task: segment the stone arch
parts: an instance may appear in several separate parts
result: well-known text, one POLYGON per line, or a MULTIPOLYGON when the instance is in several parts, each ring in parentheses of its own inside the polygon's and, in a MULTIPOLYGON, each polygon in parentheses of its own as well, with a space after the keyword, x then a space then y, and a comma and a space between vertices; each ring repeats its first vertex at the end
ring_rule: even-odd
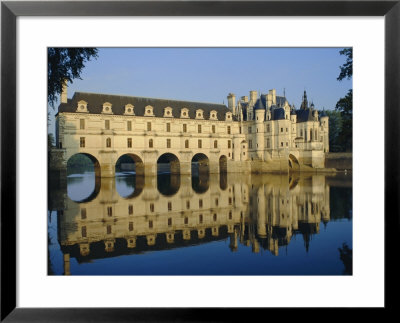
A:
POLYGON ((115 166, 117 171, 117 166, 120 161, 121 163, 121 159, 128 157, 131 161, 133 161, 134 166, 133 166, 123 165, 120 166, 120 170, 123 171, 125 170, 130 171, 128 170, 134 171, 136 175, 138 175, 143 176, 145 167, 144 168, 144 163, 142 159, 139 155, 131 153, 124 153, 119 156, 117 160, 115 166))
POLYGON ((228 160, 227 156, 223 155, 221 155, 219 159, 219 169, 220 173, 226 173, 227 171, 227 164, 228 160))
POLYGON ((180 163, 179 159, 175 154, 169 153, 163 153, 157 160, 157 187, 159 192, 163 195, 168 196, 172 196, 176 194, 179 190, 180 186, 180 163))
POLYGON ((208 156, 202 153, 198 153, 193 156, 191 160, 192 166, 192 175, 208 174, 210 171, 209 165, 210 163, 208 156))
POLYGON ((180 174, 180 163, 179 159, 175 154, 169 153, 165 153, 161 155, 160 155, 158 159, 157 160, 157 168, 158 172, 165 172, 173 174, 180 174), (169 163, 169 167, 164 166, 169 163), (167 167, 168 168, 170 169, 168 171, 167 167))
POLYGON ((208 190, 209 186, 209 175, 210 171, 209 166, 209 159, 204 153, 198 153, 193 156, 191 160, 192 168, 192 188, 195 192, 200 194, 204 193, 208 190))
MULTIPOLYGON (((70 197, 74 202, 79 203, 85 203, 91 201, 96 198, 100 191, 101 185, 101 169, 100 164, 97 158, 90 154, 86 153, 77 153, 70 155, 66 163, 67 169, 67 174, 70 166, 71 168, 71 159, 78 155, 83 155, 88 158, 92 163, 93 165, 95 178, 94 179, 94 186, 92 191, 84 198, 78 200, 70 197)), ((67 188, 68 190, 68 185, 67 188)))
POLYGON ((298 160, 293 154, 289 154, 288 158, 289 170, 292 171, 299 171, 300 169, 300 164, 298 160))

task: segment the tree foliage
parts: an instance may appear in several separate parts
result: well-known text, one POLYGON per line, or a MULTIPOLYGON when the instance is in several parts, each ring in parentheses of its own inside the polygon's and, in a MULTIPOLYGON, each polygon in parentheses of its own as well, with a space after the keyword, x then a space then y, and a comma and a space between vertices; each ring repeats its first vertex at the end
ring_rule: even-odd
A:
POLYGON ((53 108, 59 94, 61 93, 64 80, 72 83, 73 79, 80 78, 81 71, 85 67, 85 63, 92 58, 98 58, 98 50, 95 48, 48 48, 48 102, 53 108))
POLYGON ((340 73, 337 79, 338 80, 340 81, 346 78, 349 79, 352 77, 353 71, 353 57, 352 48, 345 48, 339 52, 341 56, 342 55, 345 55, 347 58, 345 63, 341 66, 340 67, 340 73))
MULTIPOLYGON (((341 151, 352 151, 352 114, 353 100, 352 89, 349 89, 347 94, 344 98, 340 98, 335 107, 336 111, 340 112, 342 123, 340 131, 337 140, 339 146, 341 151)), ((346 78, 351 80, 353 71, 352 64, 353 66, 352 52, 352 48, 346 48, 338 52, 342 55, 344 55, 347 57, 346 61, 340 68, 341 71, 337 79, 340 81, 346 78)))
POLYGON ((344 149, 341 144, 339 140, 341 129, 342 131, 342 118, 340 112, 335 110, 329 110, 325 111, 325 113, 329 118, 329 147, 330 151, 335 152, 343 151, 344 149))
POLYGON ((339 135, 339 143, 341 144, 345 151, 352 151, 352 89, 350 89, 345 97, 340 99, 337 103, 335 109, 340 112, 342 120, 342 127, 341 131, 339 135))

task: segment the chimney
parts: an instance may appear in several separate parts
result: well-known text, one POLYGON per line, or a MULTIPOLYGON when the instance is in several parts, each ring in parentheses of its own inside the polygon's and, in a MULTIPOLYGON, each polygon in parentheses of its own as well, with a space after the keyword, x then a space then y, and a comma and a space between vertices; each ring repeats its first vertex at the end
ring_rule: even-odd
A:
POLYGON ((247 103, 248 101, 248 96, 242 96, 241 99, 243 102, 247 103))
POLYGON ((227 97, 228 101, 228 107, 230 111, 234 114, 235 114, 236 99, 235 94, 231 93, 229 93, 227 97))
POLYGON ((250 91, 250 102, 251 100, 253 104, 255 104, 257 100, 257 91, 250 91))
POLYGON ((61 103, 67 103, 67 82, 65 79, 63 82, 62 88, 61 97, 60 99, 61 103))

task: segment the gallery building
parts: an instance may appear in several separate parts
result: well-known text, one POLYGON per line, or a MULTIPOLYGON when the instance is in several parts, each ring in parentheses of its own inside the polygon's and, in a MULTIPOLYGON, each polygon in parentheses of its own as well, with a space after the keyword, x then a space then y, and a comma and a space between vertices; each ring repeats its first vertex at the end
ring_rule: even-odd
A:
POLYGON ((127 155, 134 161, 137 174, 153 175, 157 174, 157 165, 169 163, 171 173, 191 174, 193 164, 197 164, 199 172, 217 173, 226 171, 231 172, 270 172, 311 171, 324 168, 325 153, 329 151, 329 135, 328 116, 319 115, 313 104, 308 103, 306 92, 304 93, 300 109, 296 110, 294 105, 290 105, 284 96, 277 96, 275 90, 271 90, 266 94, 259 94, 255 91, 250 91, 250 96, 243 96, 237 103, 235 94, 228 94, 228 106, 221 104, 90 93, 76 92, 71 99, 67 98, 67 90, 64 86, 56 119, 56 142, 58 153, 62 153, 63 167, 67 167, 67 161, 75 154, 84 154, 92 160, 95 166, 96 175, 103 177, 115 177, 115 165, 121 157, 127 155))

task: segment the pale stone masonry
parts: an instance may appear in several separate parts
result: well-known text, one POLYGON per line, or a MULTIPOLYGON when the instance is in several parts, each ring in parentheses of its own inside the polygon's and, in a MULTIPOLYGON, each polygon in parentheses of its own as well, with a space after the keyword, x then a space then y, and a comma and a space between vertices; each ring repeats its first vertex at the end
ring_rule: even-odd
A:
POLYGON ((305 91, 300 109, 296 110, 287 101, 285 97, 277 96, 274 89, 265 94, 258 95, 256 91, 250 91, 250 97, 244 96, 237 102, 234 94, 228 94, 228 106, 218 104, 90 93, 76 92, 71 99, 67 99, 66 86, 61 96, 61 101, 56 118, 56 136, 57 148, 64 152, 64 167, 71 156, 80 153, 87 155, 95 164, 96 174, 102 177, 115 177, 115 166, 120 156, 129 155, 134 160, 137 174, 153 175, 157 174, 157 162, 170 162, 172 173, 190 174, 192 161, 199 162, 200 170, 205 169, 211 173, 227 172, 270 172, 307 171, 324 168, 325 153, 329 151, 329 136, 328 117, 319 115, 313 104, 309 106, 305 91))

